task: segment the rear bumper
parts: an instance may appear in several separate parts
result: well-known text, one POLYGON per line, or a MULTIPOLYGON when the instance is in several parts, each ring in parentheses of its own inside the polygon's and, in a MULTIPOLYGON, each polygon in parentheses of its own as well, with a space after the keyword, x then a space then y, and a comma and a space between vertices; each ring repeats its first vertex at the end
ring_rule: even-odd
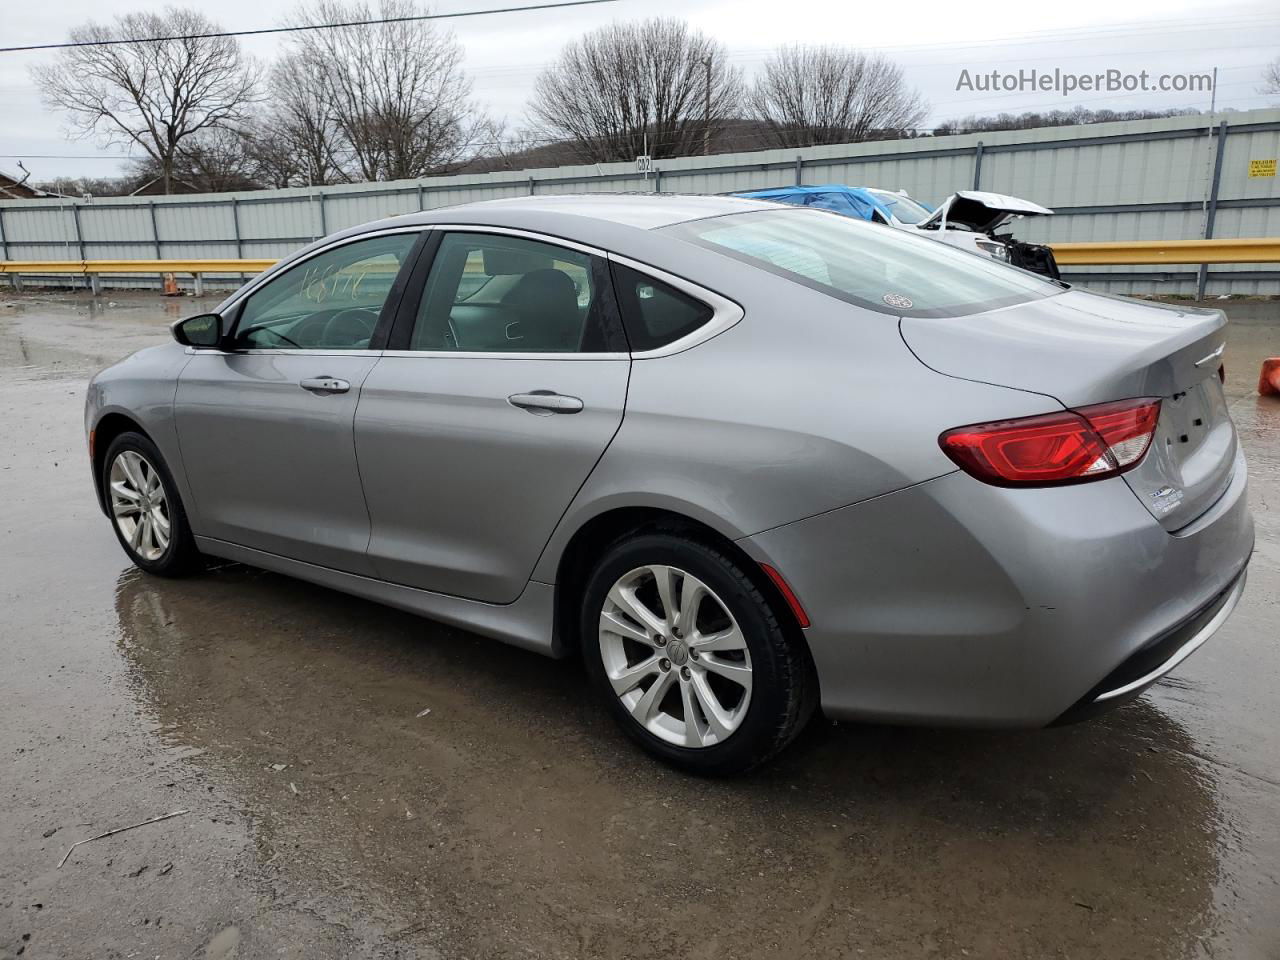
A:
POLYGON ((1204 515, 1174 535, 1162 529, 1121 478, 1067 487, 1031 490, 1000 489, 957 472, 896 493, 758 534, 740 542, 749 553, 781 570, 813 621, 806 634, 819 673, 824 711, 835 718, 993 726, 1039 726, 1081 717, 1136 695, 1196 649, 1225 621, 1243 589, 1243 573, 1253 546, 1253 524, 1247 508, 1247 469, 1240 455, 1230 487, 1204 515))
POLYGON ((1242 597, 1248 573, 1244 570, 1231 585, 1186 621, 1153 640, 1128 658, 1054 722, 1060 725, 1088 719, 1121 704, 1135 699, 1151 685, 1174 669, 1211 638, 1226 621, 1242 597))

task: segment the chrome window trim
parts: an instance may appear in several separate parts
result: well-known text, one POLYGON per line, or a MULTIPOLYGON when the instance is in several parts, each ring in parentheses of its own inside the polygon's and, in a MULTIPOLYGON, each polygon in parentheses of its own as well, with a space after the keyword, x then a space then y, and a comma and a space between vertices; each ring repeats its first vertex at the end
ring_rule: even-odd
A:
POLYGON ((211 354, 221 356, 249 356, 253 355, 325 357, 381 357, 384 352, 380 350, 361 349, 357 350, 340 350, 332 348, 318 348, 314 349, 302 348, 260 348, 226 351, 220 349, 192 347, 188 346, 185 351, 189 355, 211 354))
POLYGON ((531 360, 575 360, 579 361, 631 359, 636 360, 655 359, 678 354, 701 344, 728 330, 743 319, 745 312, 739 304, 706 288, 656 267, 628 257, 554 235, 525 229, 482 224, 431 223, 387 228, 341 238, 316 249, 303 258, 293 261, 284 270, 270 269, 236 292, 219 315, 225 317, 276 276, 319 255, 341 246, 375 237, 400 233, 419 233, 433 231, 479 233, 515 237, 561 247, 623 265, 683 292, 712 309, 712 317, 704 324, 687 335, 660 347, 645 351, 596 353, 433 351, 398 350, 374 351, 330 351, 258 348, 242 351, 217 351, 188 348, 188 353, 202 352, 226 355, 317 355, 531 360))
POLYGON ((530 352, 524 353, 504 352, 444 351, 386 350, 382 355, 384 359, 407 358, 421 358, 489 360, 540 361, 625 361, 631 359, 631 355, 623 352, 597 353, 543 352, 530 352))
POLYGON ((663 346, 644 351, 633 351, 630 356, 635 360, 655 359, 678 354, 701 344, 730 329, 743 319, 745 312, 739 304, 708 289, 660 269, 624 256, 608 253, 609 259, 674 288, 711 308, 714 313, 708 321, 688 334, 663 346))
POLYGON ((478 224, 429 224, 428 229, 436 231, 453 232, 484 233, 510 236, 567 248, 583 254, 608 258, 608 252, 598 248, 552 235, 524 229, 478 224))

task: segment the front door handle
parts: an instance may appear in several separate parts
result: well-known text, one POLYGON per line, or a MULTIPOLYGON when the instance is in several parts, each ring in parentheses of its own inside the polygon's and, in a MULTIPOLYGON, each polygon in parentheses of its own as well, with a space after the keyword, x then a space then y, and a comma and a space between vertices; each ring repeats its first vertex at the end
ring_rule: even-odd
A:
POLYGON ((305 378, 299 381, 299 386, 307 391, 323 395, 345 393, 350 390, 351 385, 348 381, 331 377, 322 376, 311 378, 305 378))
POLYGON ((556 413, 572 414, 582 411, 584 407, 582 400, 576 397, 563 395, 547 390, 537 390, 529 393, 513 394, 507 398, 509 403, 536 415, 544 416, 556 413))

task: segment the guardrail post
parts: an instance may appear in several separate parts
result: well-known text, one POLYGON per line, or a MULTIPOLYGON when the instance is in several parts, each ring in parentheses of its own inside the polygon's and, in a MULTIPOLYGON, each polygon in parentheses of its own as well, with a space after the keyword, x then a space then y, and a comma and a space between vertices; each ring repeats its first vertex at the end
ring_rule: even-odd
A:
POLYGON ((983 141, 978 141, 975 146, 974 155, 974 164, 973 185, 972 189, 976 191, 980 189, 983 152, 983 141))
POLYGON ((653 171, 654 175, 654 193, 662 193, 662 172, 661 168, 655 167, 653 171))
POLYGON ((193 291, 195 296, 199 297, 204 295, 203 274, 198 272, 193 274, 194 282, 194 286, 193 291))
POLYGON ((794 170, 795 186, 801 186, 803 181, 802 175, 803 167, 803 155, 797 154, 795 159, 794 170))
POLYGON ((536 192, 536 185, 534 177, 528 177, 528 195, 533 196, 536 192))
MULTIPOLYGON (((3 209, 0 209, 0 258, 6 260, 10 259, 9 254, 7 235, 5 231, 3 219, 3 209)), ((21 292, 22 288, 20 274, 11 274, 11 283, 15 292, 21 292)))
MULTIPOLYGON (((1210 193, 1206 215, 1203 238, 1212 239, 1215 222, 1225 145, 1227 135, 1228 125, 1226 121, 1222 121, 1218 129, 1218 137, 1210 193)), ((1208 265, 1201 263, 1198 271, 1196 300, 1204 300, 1208 278, 1208 265)))
POLYGON ((101 284, 101 276, 95 273, 88 273, 87 276, 89 285, 91 292, 94 296, 100 295, 102 291, 101 284))
MULTIPOLYGON (((238 197, 232 196, 231 201, 233 220, 233 232, 236 248, 236 255, 237 259, 243 259, 242 243, 238 207, 238 197)), ((239 275, 239 281, 242 286, 245 281, 245 274, 241 273, 239 275)))
MULTIPOLYGON (((155 254, 157 260, 163 259, 161 251, 161 243, 159 234, 155 200, 151 199, 148 204, 155 254)), ((158 275, 162 288, 163 286, 163 274, 158 275)))
MULTIPOLYGON (((82 262, 86 259, 78 204, 73 202, 71 206, 78 256, 82 262)), ((93 275, 88 275, 87 284, 92 294, 99 295, 99 286, 95 281, 93 275)))
POLYGON ((328 233, 326 223, 325 196, 322 192, 315 195, 317 202, 317 208, 319 223, 319 233, 315 235, 317 239, 325 237, 328 233))

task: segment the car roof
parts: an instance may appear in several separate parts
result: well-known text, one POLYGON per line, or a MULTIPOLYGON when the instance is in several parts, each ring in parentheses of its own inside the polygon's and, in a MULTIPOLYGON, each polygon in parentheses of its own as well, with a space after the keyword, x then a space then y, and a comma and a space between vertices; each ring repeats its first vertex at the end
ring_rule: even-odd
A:
POLYGON ((740 197, 649 193, 598 193, 574 195, 539 195, 482 201, 431 210, 419 216, 426 222, 443 222, 463 216, 471 223, 474 217, 493 224, 515 218, 523 221, 543 215, 600 221, 648 230, 688 221, 760 210, 776 209, 773 205, 740 197))

